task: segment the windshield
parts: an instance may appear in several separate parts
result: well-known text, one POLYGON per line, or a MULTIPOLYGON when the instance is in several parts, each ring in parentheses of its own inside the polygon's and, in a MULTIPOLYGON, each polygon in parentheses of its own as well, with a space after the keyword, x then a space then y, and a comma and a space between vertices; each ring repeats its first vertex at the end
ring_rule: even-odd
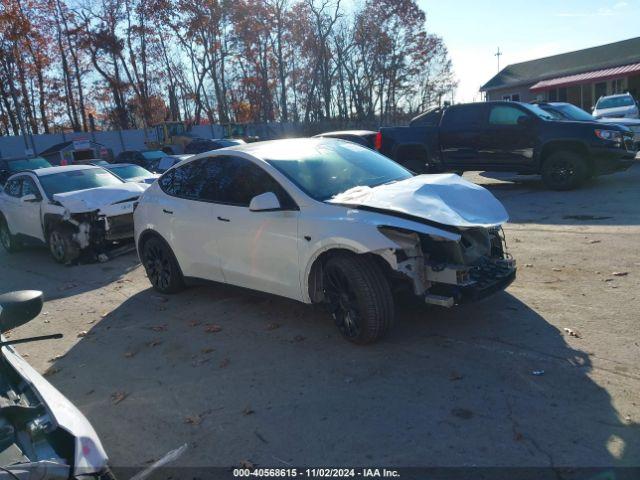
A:
POLYGON ((550 107, 560 112, 566 119, 580 121, 597 121, 592 115, 578 107, 571 104, 564 104, 560 105, 553 105, 550 107))
POLYGON ((8 168, 10 172, 16 172, 26 170, 33 170, 41 168, 51 167, 52 166, 48 161, 43 158, 38 157, 36 158, 22 159, 16 160, 12 160, 8 161, 8 168))
POLYGON ((142 152, 143 157, 148 160, 150 160, 162 158, 167 156, 167 154, 161 151, 144 151, 146 152, 142 152))
POLYGON ((519 104, 524 107, 530 111, 538 117, 544 120, 556 120, 557 117, 550 113, 544 110, 537 105, 533 104, 527 104, 521 103, 523 104, 519 104))
POLYGON ((122 178, 127 179, 138 177, 148 177, 152 176, 151 172, 139 166, 135 165, 126 165, 122 166, 115 166, 108 169, 117 175, 122 178))
POLYGON ((410 172, 385 156, 359 145, 348 142, 325 140, 321 142, 292 142, 289 149, 283 143, 281 148, 268 152, 270 158, 266 158, 267 162, 278 170, 312 198, 321 201, 329 200, 336 195, 357 186, 375 186, 412 177, 410 172))
POLYGON ((106 170, 100 167, 90 168, 91 169, 73 170, 42 176, 39 180, 46 194, 50 198, 55 194, 107 186, 120 185, 124 182, 106 170))
POLYGON ((634 104, 633 98, 630 96, 622 96, 618 97, 614 97, 602 98, 597 102, 596 109, 605 109, 621 107, 628 106, 633 106, 634 104))

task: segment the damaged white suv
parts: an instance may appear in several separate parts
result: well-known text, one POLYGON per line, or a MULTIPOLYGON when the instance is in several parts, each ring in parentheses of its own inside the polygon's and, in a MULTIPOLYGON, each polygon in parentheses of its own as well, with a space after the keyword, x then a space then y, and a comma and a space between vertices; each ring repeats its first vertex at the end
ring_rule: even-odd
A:
POLYGON ((53 167, 24 171, 9 177, 0 195, 0 242, 8 252, 13 252, 24 243, 38 243, 48 245, 51 255, 57 262, 68 264, 76 260, 83 251, 90 249, 99 254, 111 242, 133 237, 133 205, 148 185, 139 183, 127 183, 103 168, 88 165, 53 167))
POLYGON ((310 303, 325 303, 342 334, 353 343, 370 343, 381 337, 394 321, 393 292, 405 287, 428 303, 447 307, 486 296, 507 287, 515 278, 515 262, 507 255, 500 225, 508 219, 505 209, 491 193, 452 174, 414 176, 397 163, 365 147, 339 140, 313 138, 256 143, 199 154, 169 170, 143 194, 134 213, 135 235, 139 255, 154 288, 163 293, 179 292, 189 277, 229 283, 310 303))

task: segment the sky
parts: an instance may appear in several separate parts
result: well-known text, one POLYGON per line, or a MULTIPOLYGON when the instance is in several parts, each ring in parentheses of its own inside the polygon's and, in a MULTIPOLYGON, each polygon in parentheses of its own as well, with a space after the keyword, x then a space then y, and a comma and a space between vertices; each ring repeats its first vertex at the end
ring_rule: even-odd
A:
POLYGON ((459 84, 455 98, 455 102, 467 102, 481 99, 478 89, 498 72, 496 53, 498 46, 503 53, 500 57, 500 69, 506 65, 595 46, 640 36, 640 0, 490 0, 486 1, 458 0, 416 0, 427 15, 427 31, 442 36, 448 49, 459 84))

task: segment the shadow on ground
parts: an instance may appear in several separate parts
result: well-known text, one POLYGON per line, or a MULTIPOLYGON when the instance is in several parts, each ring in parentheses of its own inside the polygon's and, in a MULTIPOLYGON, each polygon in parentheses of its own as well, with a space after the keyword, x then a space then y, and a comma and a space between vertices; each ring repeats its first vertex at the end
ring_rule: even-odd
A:
MULTIPOLYGON (((161 297, 149 290, 134 295, 94 326, 88 335, 52 366, 62 372, 48 378, 85 413, 99 432, 116 467, 144 466, 186 442, 189 446, 177 466, 237 465, 246 460, 258 466, 316 465, 477 466, 606 466, 639 465, 639 427, 620 418, 607 391, 592 380, 594 372, 588 353, 570 347, 558 330, 529 307, 507 293, 455 310, 427 309, 423 306, 406 305, 398 311, 397 325, 386 340, 369 347, 356 347, 342 340, 323 311, 288 300, 254 293, 230 286, 217 285, 192 288, 177 296, 161 297)), ((633 381, 638 381, 637 372, 617 372, 633 381)))
POLYGON ((640 165, 636 165, 627 171, 591 179, 581 189, 560 192, 547 190, 542 183, 539 176, 519 176, 507 173, 485 172, 465 174, 465 178, 480 184, 492 191, 496 197, 502 201, 510 215, 510 221, 514 223, 523 223, 575 225, 640 225, 640 165))

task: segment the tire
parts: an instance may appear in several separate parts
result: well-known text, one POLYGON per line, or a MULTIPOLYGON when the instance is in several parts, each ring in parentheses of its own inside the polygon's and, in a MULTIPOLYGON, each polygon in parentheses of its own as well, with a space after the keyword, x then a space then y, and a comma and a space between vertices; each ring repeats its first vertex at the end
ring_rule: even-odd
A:
POLYGON ((352 343, 361 345, 373 343, 384 336, 394 322, 394 303, 389 284, 379 267, 372 259, 354 254, 336 256, 329 259, 326 263, 323 270, 323 285, 325 298, 331 314, 343 337, 352 343))
POLYGON ((177 293, 185 288, 184 278, 177 260, 171 249, 164 241, 155 236, 147 240, 143 245, 141 253, 142 258, 142 262, 150 282, 155 290, 164 294, 170 294, 177 293))
POLYGON ((48 244, 50 253, 53 259, 58 263, 67 265, 77 260, 80 254, 80 248, 73 238, 73 232, 71 228, 61 225, 52 227, 48 234, 48 244))
POLYGON ((569 151, 559 151, 550 155, 544 162, 542 166, 542 179, 547 188, 554 190, 569 190, 577 188, 582 185, 589 175, 589 169, 585 161, 579 154, 569 151))
POLYGON ((19 250, 20 246, 20 243, 15 236, 11 234, 6 221, 4 217, 0 216, 0 242, 5 250, 9 253, 13 253, 19 250))

